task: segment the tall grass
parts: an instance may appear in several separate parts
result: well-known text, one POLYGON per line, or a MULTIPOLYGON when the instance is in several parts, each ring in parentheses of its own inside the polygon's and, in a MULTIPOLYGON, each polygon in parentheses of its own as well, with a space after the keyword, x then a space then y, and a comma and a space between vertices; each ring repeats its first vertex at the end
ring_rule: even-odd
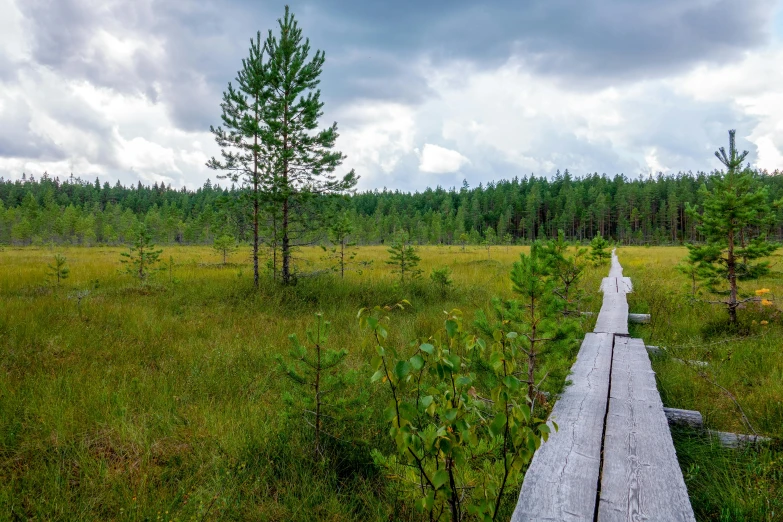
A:
MULTIPOLYGON (((237 254, 227 268, 212 248, 168 247, 162 258, 174 257, 173 283, 161 272, 145 287, 121 272, 119 248, 57 248, 67 256, 72 275, 58 290, 45 282, 46 265, 56 252, 46 248, 5 249, 0 255, 0 507, 0 519, 83 520, 363 520, 416 519, 410 508, 399 502, 368 454, 371 447, 387 448, 386 429, 379 419, 355 428, 357 442, 332 440, 328 464, 320 465, 310 457, 310 431, 285 411, 282 397, 288 387, 274 363, 274 355, 287 352, 289 333, 303 333, 317 310, 333 323, 329 346, 348 349, 347 366, 366 372, 373 352, 355 318, 358 308, 410 299, 413 308, 395 315, 394 340, 401 346, 435 331, 442 323, 444 310, 460 307, 469 319, 494 296, 510 297, 509 270, 523 248, 493 248, 491 260, 483 248, 464 252, 458 247, 424 247, 421 253, 425 278, 411 285, 398 286, 384 262, 388 254, 383 247, 361 247, 358 259, 375 261, 363 274, 347 273, 344 282, 329 275, 299 278, 297 286, 283 288, 266 277, 255 291, 247 252, 237 254), (433 267, 451 266, 455 287, 444 299, 426 277, 433 267), (78 305, 77 292, 88 292, 78 305)), ((551 372, 544 388, 557 393, 576 350, 553 359, 541 372, 551 372)), ((324 269, 320 249, 303 249, 297 261, 302 272, 324 269)), ((374 390, 367 408, 379 412, 387 398, 382 389, 374 390)), ((591 273, 588 287, 597 289, 600 272, 591 273)), ((506 502, 513 507, 514 494, 506 502)))

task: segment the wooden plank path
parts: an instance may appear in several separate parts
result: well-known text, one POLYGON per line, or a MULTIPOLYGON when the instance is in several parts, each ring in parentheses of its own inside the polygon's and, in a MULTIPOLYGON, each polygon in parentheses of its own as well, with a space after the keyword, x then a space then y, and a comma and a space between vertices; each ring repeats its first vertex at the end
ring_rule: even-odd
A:
POLYGON ((613 250, 609 274, 601 283, 604 299, 594 332, 586 335, 569 376, 571 382, 555 405, 550 418, 559 424, 559 428, 535 455, 525 476, 518 503, 512 517, 512 522, 531 521, 695 521, 650 363, 643 341, 628 338, 628 307, 626 295, 632 291, 631 280, 622 276, 622 268, 613 250))

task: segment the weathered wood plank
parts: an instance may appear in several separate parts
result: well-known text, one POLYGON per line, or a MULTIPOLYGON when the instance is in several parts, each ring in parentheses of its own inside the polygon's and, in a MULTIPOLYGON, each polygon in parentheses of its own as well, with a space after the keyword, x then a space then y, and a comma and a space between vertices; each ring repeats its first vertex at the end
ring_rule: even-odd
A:
POLYGON ((656 385, 653 371, 642 340, 615 337, 611 377, 611 386, 604 442, 604 452, 598 518, 599 522, 650 520, 673 521, 695 521, 685 485, 677 460, 667 421, 656 385))
POLYGON ((669 424, 672 425, 678 425, 691 427, 699 430, 703 428, 703 418, 700 412, 692 410, 687 410, 663 407, 663 410, 669 424))
POLYGON ((609 333, 623 335, 628 335, 628 306, 625 293, 617 293, 605 292, 601 309, 598 316, 594 330, 597 333, 609 333))
POLYGON ((554 407, 550 418, 559 424, 559 428, 536 453, 525 476, 518 503, 512 518, 514 522, 533 520, 556 521, 592 521, 594 516, 596 496, 600 465, 603 424, 606 411, 611 362, 612 336, 608 334, 587 333, 568 378, 573 382, 564 391, 554 407))
POLYGON ((611 262, 610 266, 609 277, 623 277, 623 271, 622 267, 619 262, 619 260, 616 254, 616 249, 613 249, 611 253, 611 262))
POLYGON ((628 317, 628 321, 632 323, 645 324, 650 323, 651 319, 650 314, 645 314, 629 313, 628 317))
POLYGON ((613 249, 609 276, 602 280, 601 289, 604 295, 601 309, 598 316, 594 332, 599 333, 609 333, 621 335, 628 335, 628 307, 626 294, 632 291, 632 285, 630 279, 622 276, 622 267, 613 249))

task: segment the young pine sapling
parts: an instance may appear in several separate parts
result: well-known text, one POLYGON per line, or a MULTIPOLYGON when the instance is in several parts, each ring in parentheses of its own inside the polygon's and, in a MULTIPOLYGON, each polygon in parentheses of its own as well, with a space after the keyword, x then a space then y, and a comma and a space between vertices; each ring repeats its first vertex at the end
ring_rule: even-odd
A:
POLYGON ((131 275, 137 276, 142 283, 146 280, 150 273, 158 262, 162 250, 155 250, 155 246, 152 241, 152 237, 145 227, 142 226, 137 232, 135 241, 130 247, 128 252, 120 253, 125 258, 120 261, 126 265, 125 272, 131 275))
POLYGON ((67 264, 66 257, 62 254, 54 254, 54 264, 47 265, 48 267, 48 275, 56 281, 56 286, 60 287, 61 281, 68 278, 70 270, 67 264))
POLYGON ((410 279, 416 279, 420 277, 422 272, 418 267, 420 259, 414 246, 410 243, 408 233, 402 232, 397 234, 391 246, 388 250, 390 257, 385 263, 393 266, 393 273, 399 273, 401 284, 405 284, 406 276, 410 279))
POLYGON ((322 313, 317 313, 315 330, 307 330, 307 338, 310 348, 301 343, 295 334, 288 336, 293 346, 290 355, 290 362, 277 355, 278 362, 285 375, 304 390, 297 401, 302 405, 305 419, 314 429, 314 451, 317 456, 323 457, 322 434, 326 433, 324 429, 325 420, 329 420, 333 426, 341 422, 340 413, 351 402, 340 393, 344 389, 352 376, 341 369, 348 352, 344 349, 339 350, 327 349, 324 345, 327 340, 331 323, 324 320, 322 313), (331 401, 326 401, 327 396, 331 394, 337 397, 331 401), (312 422, 306 420, 310 416, 312 422))
POLYGON ((227 258, 238 250, 235 238, 229 234, 224 234, 214 239, 213 248, 218 254, 222 256, 222 263, 224 267, 227 263, 227 258))
POLYGON ((347 213, 343 213, 337 217, 329 228, 329 238, 334 246, 327 257, 327 259, 335 263, 331 270, 340 273, 341 278, 344 278, 345 270, 354 261, 357 251, 350 248, 356 245, 349 239, 354 230, 354 225, 347 213))
POLYGON ((582 297, 582 293, 578 285, 583 276, 586 265, 586 259, 587 249, 577 247, 572 256, 568 253, 569 245, 565 238, 564 231, 559 230, 557 238, 544 242, 541 247, 541 253, 545 258, 549 270, 555 281, 554 291, 563 301, 563 315, 579 314, 579 303, 582 297))
POLYGON ((730 324, 737 324, 737 308, 746 301, 756 300, 756 295, 743 298, 739 295, 738 280, 756 278, 769 272, 769 263, 760 259, 770 256, 779 246, 767 240, 766 234, 774 216, 767 201, 766 187, 761 187, 751 170, 741 168, 748 151, 738 153, 735 143, 735 130, 729 130, 729 152, 722 147, 715 154, 727 169, 726 174, 719 174, 712 177, 710 190, 704 185, 699 189, 704 203, 700 214, 698 207, 688 207, 687 213, 698 222, 697 230, 706 238, 705 245, 689 245, 689 259, 699 267, 702 277, 707 279, 709 289, 712 293, 726 295, 725 299, 709 302, 713 304, 722 304, 727 308, 730 324))
POLYGON ((453 286, 453 281, 451 278, 451 271, 450 267, 446 266, 438 269, 433 268, 429 278, 438 289, 442 298, 445 298, 448 291, 453 286))
POLYGON ((458 239, 458 240, 461 246, 462 253, 463 251, 464 253, 466 249, 466 245, 469 239, 469 236, 465 233, 461 233, 458 239))
POLYGON ((595 266, 603 265, 611 259, 611 254, 608 250, 609 242, 598 232, 593 238, 590 243, 591 251, 589 256, 595 266))
POLYGON ((519 349, 527 356, 527 388, 529 399, 534 400, 536 390, 535 373, 538 360, 556 341, 566 339, 573 324, 563 316, 564 301, 556 292, 556 282, 550 271, 547 261, 540 244, 534 243, 529 255, 521 254, 519 261, 515 263, 511 272, 512 290, 519 295, 519 299, 503 303, 511 322, 511 328, 517 332, 520 338, 519 349))

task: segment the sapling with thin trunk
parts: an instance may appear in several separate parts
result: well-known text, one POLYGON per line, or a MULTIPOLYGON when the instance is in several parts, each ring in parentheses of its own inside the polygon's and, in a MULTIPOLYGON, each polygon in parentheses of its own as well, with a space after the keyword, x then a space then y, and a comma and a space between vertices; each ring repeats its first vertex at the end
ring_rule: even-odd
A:
POLYGON ((697 230, 707 239, 704 245, 688 245, 690 262, 697 265, 700 271, 698 275, 707 280, 709 290, 716 295, 726 295, 725 299, 713 300, 708 302, 725 306, 728 312, 730 324, 737 324, 737 309, 746 301, 757 300, 756 296, 740 296, 738 280, 756 278, 769 271, 769 262, 762 260, 773 253, 779 246, 767 240, 767 233, 775 218, 768 203, 766 188, 761 186, 752 171, 741 167, 749 152, 738 152, 735 142, 735 130, 729 130, 729 152, 722 147, 715 154, 728 171, 711 176, 711 188, 704 185, 699 189, 704 202, 701 209, 689 206, 687 212, 698 223, 697 230))
POLYGON ((138 278, 142 283, 146 281, 150 273, 155 269, 155 265, 160 261, 159 257, 163 250, 156 250, 151 236, 146 227, 142 226, 136 231, 136 238, 133 244, 129 247, 129 251, 121 253, 122 258, 121 261, 126 267, 125 272, 138 278))
POLYGON ((49 276, 56 281, 56 286, 59 287, 62 280, 69 278, 70 269, 67 265, 66 257, 62 254, 54 254, 54 264, 47 265, 49 276))
POLYGON ((404 284, 407 276, 410 280, 420 278, 422 271, 418 267, 420 259, 416 249, 410 242, 408 234, 404 232, 399 232, 396 236, 391 246, 388 250, 390 256, 386 263, 393 266, 393 273, 398 273, 400 276, 400 281, 404 284))
POLYGON ((334 426, 340 423, 342 412, 350 400, 341 394, 351 376, 342 368, 348 353, 345 349, 336 350, 325 347, 331 325, 330 321, 325 321, 322 313, 317 313, 315 329, 307 329, 307 339, 310 346, 301 343, 295 333, 289 336, 292 346, 288 361, 280 356, 276 357, 281 369, 287 377, 297 384, 302 391, 298 398, 303 410, 304 418, 314 429, 314 451, 319 457, 323 456, 322 436, 325 432, 324 427, 327 423, 334 426), (307 418, 313 418, 311 423, 307 418), (326 399, 331 396, 331 400, 326 399))

